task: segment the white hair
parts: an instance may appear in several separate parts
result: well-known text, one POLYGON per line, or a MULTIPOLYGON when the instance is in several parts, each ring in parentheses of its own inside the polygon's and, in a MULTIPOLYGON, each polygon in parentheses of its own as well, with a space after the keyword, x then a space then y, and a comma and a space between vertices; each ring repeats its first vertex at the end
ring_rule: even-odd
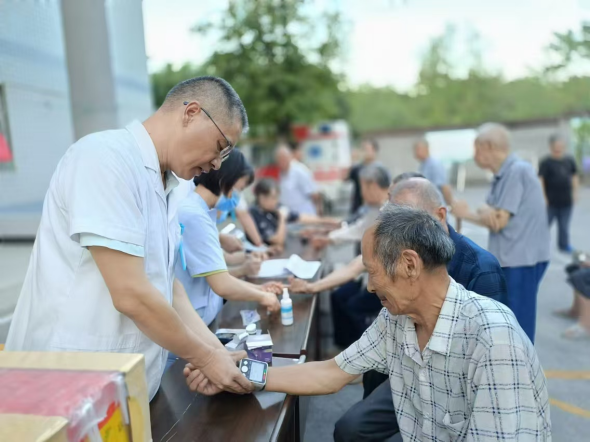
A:
POLYGON ((493 148, 509 150, 510 146, 510 132, 505 126, 497 123, 486 123, 478 128, 476 141, 489 143, 493 148))

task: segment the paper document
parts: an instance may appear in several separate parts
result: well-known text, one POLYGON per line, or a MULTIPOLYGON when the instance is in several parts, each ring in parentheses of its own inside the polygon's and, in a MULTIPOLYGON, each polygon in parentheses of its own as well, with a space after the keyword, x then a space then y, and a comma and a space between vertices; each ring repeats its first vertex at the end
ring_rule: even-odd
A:
POLYGON ((257 246, 253 244, 249 241, 244 239, 243 244, 245 251, 254 252, 265 252, 268 250, 268 246, 265 245, 257 246))
POLYGON ((262 262, 258 277, 261 278, 274 278, 285 277, 292 274, 301 279, 309 279, 313 278, 321 266, 321 261, 306 261, 302 259, 294 253, 289 259, 281 259, 269 260, 262 262))

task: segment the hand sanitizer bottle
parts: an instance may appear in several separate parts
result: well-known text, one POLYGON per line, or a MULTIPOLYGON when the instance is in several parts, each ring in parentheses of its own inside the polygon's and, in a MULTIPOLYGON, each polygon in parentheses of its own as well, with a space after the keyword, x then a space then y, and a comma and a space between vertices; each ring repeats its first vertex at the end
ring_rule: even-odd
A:
POLYGON ((283 291, 281 303, 281 321, 284 326, 288 326, 293 324, 293 310, 292 301, 290 298, 289 293, 287 288, 283 288, 283 291))

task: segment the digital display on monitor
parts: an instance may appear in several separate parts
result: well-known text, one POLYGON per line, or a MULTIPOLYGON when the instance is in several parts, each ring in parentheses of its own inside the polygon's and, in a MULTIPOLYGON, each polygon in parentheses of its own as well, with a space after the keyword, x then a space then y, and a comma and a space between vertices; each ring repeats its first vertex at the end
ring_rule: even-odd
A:
POLYGON ((261 383, 263 382, 263 376, 265 365, 261 363, 252 362, 251 364, 250 373, 250 377, 249 375, 250 380, 261 383))

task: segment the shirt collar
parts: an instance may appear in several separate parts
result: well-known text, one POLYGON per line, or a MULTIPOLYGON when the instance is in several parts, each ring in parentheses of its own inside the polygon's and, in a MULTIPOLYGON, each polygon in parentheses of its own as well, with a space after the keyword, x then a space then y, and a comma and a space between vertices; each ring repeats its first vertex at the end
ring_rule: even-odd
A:
POLYGON ((445 355, 449 355, 455 326, 457 323, 463 300, 463 292, 458 290, 457 284, 451 277, 450 283, 445 300, 443 304, 431 338, 427 347, 433 351, 445 355))
POLYGON ((502 176, 517 159, 515 155, 514 154, 510 154, 506 159, 498 172, 495 176, 498 179, 502 177, 502 176))
MULTIPOLYGON (((158 175, 161 173, 159 161, 154 143, 149 134, 141 122, 137 120, 134 120, 125 127, 132 135, 135 139, 140 150, 143 161, 145 167, 155 171, 158 175)), ((167 197, 171 191, 179 185, 179 179, 170 171, 165 171, 165 187, 164 192, 167 197)))

